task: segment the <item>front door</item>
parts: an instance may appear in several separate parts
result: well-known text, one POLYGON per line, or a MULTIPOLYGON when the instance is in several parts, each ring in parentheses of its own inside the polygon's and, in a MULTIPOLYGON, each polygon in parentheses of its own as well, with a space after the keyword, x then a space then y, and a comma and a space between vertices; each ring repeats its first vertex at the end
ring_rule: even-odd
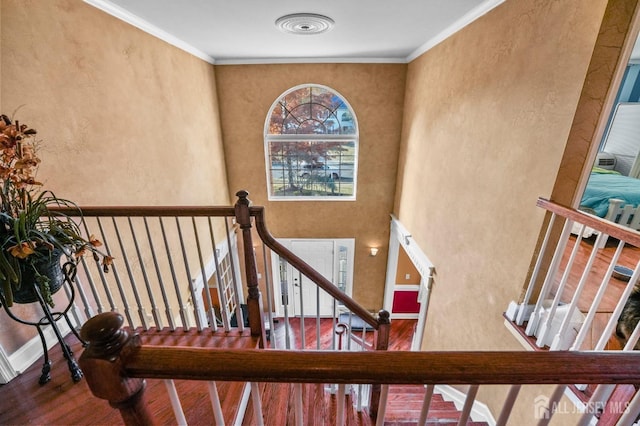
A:
MULTIPOLYGON (((312 239, 300 240, 280 240, 281 243, 316 270, 324 277, 349 295, 351 290, 354 240, 312 239)), ((327 317, 334 315, 334 307, 333 298, 290 265, 286 263, 273 270, 280 272, 280 277, 275 277, 275 292, 287 293, 287 297, 277 299, 285 301, 289 313, 295 316, 315 316, 318 312, 320 316, 327 317)))

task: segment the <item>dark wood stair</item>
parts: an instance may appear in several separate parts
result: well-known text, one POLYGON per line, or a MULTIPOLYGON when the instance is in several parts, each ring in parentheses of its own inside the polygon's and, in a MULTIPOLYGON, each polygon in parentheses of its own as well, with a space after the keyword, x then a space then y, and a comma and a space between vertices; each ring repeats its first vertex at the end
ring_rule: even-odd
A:
MULTIPOLYGON (((408 426, 416 425, 421 411, 425 393, 425 387, 421 385, 390 385, 384 425, 393 426, 397 425, 408 426)), ((445 401, 441 394, 434 393, 432 399, 427 419, 427 425, 438 425, 457 424, 460 418, 460 413, 456 408, 454 403, 450 401, 445 401)), ((476 422, 470 421, 466 424, 476 426, 487 425, 487 422, 476 422)))

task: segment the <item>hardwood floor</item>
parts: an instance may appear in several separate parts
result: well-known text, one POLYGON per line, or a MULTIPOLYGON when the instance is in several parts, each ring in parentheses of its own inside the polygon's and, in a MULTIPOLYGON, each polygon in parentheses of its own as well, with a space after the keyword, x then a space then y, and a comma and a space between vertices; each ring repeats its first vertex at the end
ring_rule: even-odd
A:
MULTIPOLYGON (((52 365, 50 382, 42 386, 38 384, 42 363, 38 361, 17 378, 5 385, 0 385, 0 425, 108 425, 123 424, 119 412, 111 408, 106 401, 98 399, 92 396, 84 379, 77 383, 72 381, 60 349, 56 346, 49 351, 52 365)), ((213 416, 206 383, 177 381, 176 385, 189 424, 213 424, 213 416)), ((164 382, 157 380, 147 380, 147 401, 159 424, 175 424, 164 382)), ((207 335, 193 332, 180 332, 176 341, 176 332, 153 331, 142 334, 143 341, 154 344, 168 344, 205 345, 210 344, 211 334, 207 335)), ((391 350, 409 350, 416 320, 394 320, 391 329, 391 350)), ((269 399, 262 405, 269 414, 270 424, 285 425, 291 413, 269 399)), ((241 384, 217 382, 223 406, 234 408, 237 404, 223 401, 227 395, 236 395, 241 384)), ((307 407, 318 406, 317 385, 306 385, 305 391, 307 407)), ((367 425, 371 422, 365 414, 349 411, 349 424, 367 425)), ((77 357, 83 348, 75 337, 69 335, 66 339, 77 357)), ((315 327, 315 321, 305 320, 305 327, 311 328, 306 334, 307 339, 316 339, 311 332, 315 327)), ((224 418, 232 418, 233 414, 228 408, 224 418)), ((327 394, 323 397, 330 403, 334 395, 327 394)), ((297 319, 290 324, 295 331, 296 325, 297 319)), ((315 424, 323 424, 324 420, 317 419, 315 424)), ((284 322, 279 322, 276 331, 281 327, 284 322)), ((247 337, 248 345, 254 344, 247 337)))
MULTIPOLYGON (((592 350, 600 338, 624 289, 629 282, 614 277, 610 279, 605 293, 600 303, 586 339, 582 345, 581 350, 592 350)), ((584 289, 578 304, 578 308, 585 316, 589 310, 617 248, 618 240, 609 238, 605 247, 598 250, 591 271, 587 276, 584 289)), ((567 283, 561 296, 561 302, 568 303, 570 302, 594 247, 595 236, 581 240, 576 255, 574 265, 569 272, 567 283)), ((640 261, 640 248, 626 244, 616 264, 629 268, 633 270, 640 261)), ((571 235, 560 266, 560 272, 552 290, 552 297, 557 291, 560 279, 566 268, 570 253, 575 245, 576 237, 571 235)), ((535 350, 547 350, 548 347, 538 348, 536 344, 536 337, 525 335, 526 321, 522 327, 510 323, 516 332, 535 350)), ((576 396, 584 402, 588 402, 596 385, 590 385, 584 390, 578 390, 575 386, 571 386, 576 396)), ((611 336, 606 343, 605 350, 619 350, 623 348, 615 337, 611 336)))

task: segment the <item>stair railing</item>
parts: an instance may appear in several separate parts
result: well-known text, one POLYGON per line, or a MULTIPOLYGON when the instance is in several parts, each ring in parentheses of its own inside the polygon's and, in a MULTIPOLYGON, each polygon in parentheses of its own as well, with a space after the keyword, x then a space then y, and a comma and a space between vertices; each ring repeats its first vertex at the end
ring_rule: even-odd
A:
MULTIPOLYGON (((59 209, 81 225, 87 237, 93 234, 103 243, 102 250, 115 260, 108 273, 95 261, 89 258, 81 258, 76 279, 78 295, 73 314, 78 326, 97 313, 113 311, 122 313, 129 328, 147 330, 153 329, 188 330, 194 327, 199 331, 215 331, 221 326, 225 331, 236 330, 243 332, 246 323, 252 335, 258 338, 262 347, 276 347, 274 328, 272 284, 269 257, 277 256, 318 286, 318 293, 323 292, 333 298, 334 312, 331 316, 336 324, 339 319, 338 309, 348 315, 349 321, 356 318, 366 324, 367 335, 362 337, 377 350, 387 350, 389 335, 389 314, 384 311, 372 314, 275 239, 266 227, 264 208, 252 206, 246 191, 238 191, 236 206, 199 206, 81 207, 82 217, 73 209, 59 209), (262 247, 262 260, 257 257, 258 247, 262 247), (267 296, 265 302, 261 287, 267 296)), ((370 409, 375 411, 380 391, 379 387, 373 389, 370 409)), ((303 316, 300 322, 301 341, 305 342, 305 324, 312 320, 303 316)), ((333 341, 329 346, 319 344, 320 331, 315 349, 335 349, 333 341)), ((314 316, 317 329, 324 320, 318 313, 314 316)), ((310 350, 311 346, 303 345, 298 348, 310 350)))
MULTIPOLYGON (((124 319, 117 313, 103 313, 89 320, 82 329, 82 335, 89 343, 79 361, 91 390, 96 397, 104 399, 121 412, 126 425, 153 424, 154 419, 145 402, 145 379, 172 379, 206 381, 224 381, 260 383, 364 383, 379 384, 385 387, 391 384, 468 384, 476 393, 479 386, 512 384, 516 386, 535 384, 600 383, 640 383, 640 353, 616 351, 600 352, 549 351, 501 352, 435 352, 375 351, 369 352, 317 351, 245 350, 156 346, 141 345, 140 340, 121 327, 124 319)), ((510 410, 518 392, 507 395, 507 406, 497 425, 507 424, 510 410)), ((540 424, 547 424, 549 412, 537 409, 535 413, 540 415, 540 424)), ((263 412, 257 411, 254 420, 256 424, 264 424, 263 412)), ((382 408, 376 424, 384 424, 384 412, 382 408)), ((251 392, 257 392, 260 388, 255 384, 251 392)), ((298 418, 295 423, 302 424, 304 419, 298 418)), ((637 416, 637 412, 628 415, 637 416)))
MULTIPOLYGON (((200 330, 207 328, 214 330, 220 325, 229 330, 232 321, 241 329, 244 323, 242 306, 246 301, 251 332, 255 336, 265 336, 264 312, 272 313, 272 309, 263 310, 260 280, 269 280, 271 276, 266 260, 258 267, 254 245, 255 230, 264 247, 283 259, 334 299, 339 306, 351 315, 358 317, 376 331, 376 348, 384 350, 388 344, 388 315, 380 320, 275 239, 268 231, 264 217, 264 208, 251 206, 247 191, 239 191, 235 207, 163 207, 81 207, 82 217, 74 217, 77 211, 70 209, 58 209, 81 223, 87 235, 93 234, 104 243, 103 250, 115 259, 110 273, 104 273, 101 266, 89 259, 82 258, 77 279, 84 318, 106 311, 122 312, 130 328, 190 328, 195 325, 200 330), (221 291, 222 281, 233 281, 232 292, 221 291), (217 299, 204 289, 209 286, 217 289, 217 299), (220 265, 226 262, 229 266, 223 276, 220 265)), ((263 284, 269 292, 272 286, 263 284)), ((274 302, 269 294, 268 303, 274 302)))

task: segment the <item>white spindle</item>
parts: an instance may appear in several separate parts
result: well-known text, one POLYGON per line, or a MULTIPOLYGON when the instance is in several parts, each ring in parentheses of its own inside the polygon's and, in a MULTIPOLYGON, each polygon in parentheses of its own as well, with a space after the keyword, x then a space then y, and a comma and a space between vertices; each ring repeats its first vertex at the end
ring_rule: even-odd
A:
POLYGON ((172 257, 171 250, 168 239, 163 219, 159 217, 159 222, 166 254, 176 296, 178 302, 179 310, 183 328, 186 329, 190 328, 190 322, 187 313, 187 309, 182 297, 182 295, 176 274, 172 257))
POLYGON ((567 385, 558 385, 555 389, 548 402, 548 406, 544 413, 538 412, 535 414, 540 414, 539 417, 538 426, 544 426, 548 425, 555 412, 556 411, 552 408, 557 406, 561 399, 563 395, 567 385))
POLYGON ((433 395, 435 386, 433 385, 427 385, 425 388, 425 393, 421 410, 419 418, 418 425, 425 425, 427 421, 429 411, 432 400, 433 395))
POLYGON ((336 405, 337 409, 336 418, 336 425, 345 425, 345 415, 346 393, 346 384, 339 384, 338 386, 337 401, 336 405))
MULTIPOLYGON (((561 350, 568 349, 569 345, 568 346, 562 341, 564 339, 572 319, 574 311, 577 307, 578 302, 587 283, 587 279, 591 271, 599 251, 594 247, 584 268, 580 279, 569 304, 564 318, 558 330, 557 334, 553 337, 553 341, 551 345, 551 350, 561 350)), ((602 238, 604 234, 599 234, 594 245, 597 246, 598 240, 602 238)), ((579 245, 577 241, 575 245, 579 245)))
MULTIPOLYGON (((124 305, 124 315, 128 322, 130 328, 135 329, 135 325, 131 315, 130 308, 123 285, 121 281, 116 263, 111 265, 110 270, 114 277, 121 300, 124 305)), ((97 221, 104 246, 107 253, 112 253, 109 247, 109 242, 99 217, 98 216, 97 221)), ((98 267, 106 292, 109 287, 104 276, 104 273, 101 267, 98 267)), ((121 312, 114 304, 111 309, 117 312, 121 312)))
POLYGON ((610 337, 615 329, 617 324, 617 322, 629 296, 635 287, 640 276, 640 261, 636 266, 630 279, 622 293, 618 302, 605 328, 602 333, 600 338, 594 350, 603 350, 608 342, 610 337))
MULTIPOLYGON (((300 349, 305 349, 306 347, 305 325, 304 306, 304 297, 302 277, 302 273, 298 270, 298 285, 300 300, 300 349)), ((295 278, 294 280, 294 286, 295 284, 295 278)))
MULTIPOLYGON (((196 218, 192 216, 192 223, 195 241, 198 257, 203 290, 208 307, 206 313, 209 325, 212 331, 217 331, 217 323, 214 311, 214 309, 208 285, 208 278, 203 257, 202 248, 200 241, 196 218)), ((215 245, 212 250, 215 252, 215 245)), ((217 268, 217 262, 216 264, 216 270, 217 268)))
POLYGON ((525 331, 528 336, 534 335, 538 328, 541 317, 543 313, 543 302, 551 290, 552 286, 566 247, 571 232, 571 228, 573 225, 573 221, 567 220, 565 224, 557 246, 538 297, 534 311, 530 317, 525 331))
POLYGON ((581 347, 586 337, 591 329, 591 325, 596 314, 599 306, 608 286, 615 266, 622 252, 625 245, 624 241, 620 241, 607 270, 603 277, 602 281, 589 309, 588 313, 580 329, 579 333, 570 349, 571 350, 580 350, 581 347))
MULTIPOLYGON (((97 312, 101 313, 105 311, 100 295, 97 289, 89 268, 84 257, 81 257, 80 262, 83 268, 84 274, 86 276, 93 299, 96 305, 97 312)), ((89 314, 93 311, 89 302, 87 306, 89 307, 85 306, 85 310, 88 318, 94 316, 89 314)), ((84 287, 83 284, 76 274, 76 283, 78 288, 84 287)))
MULTIPOLYGON (((610 397, 615 389, 615 385, 608 385, 610 384, 602 385, 602 384, 597 386, 589 400, 588 406, 592 407, 596 407, 603 401, 607 401, 610 397)), ((589 426, 594 418, 593 412, 586 410, 581 416, 576 426, 589 426)))
POLYGON ((551 305, 548 309, 546 317, 540 326, 540 330, 536 344, 540 347, 545 346, 546 342, 547 334, 549 331, 556 313, 557 308, 560 302, 561 297, 567 282, 576 257, 579 250, 580 242, 582 239, 582 229, 576 240, 569 259, 567 263, 562 277, 551 305))
MULTIPOLYGON (((137 284, 129 261, 130 259, 124 244, 120 230, 115 217, 112 217, 112 221, 116 236, 122 255, 122 263, 124 263, 129 279, 129 286, 134 296, 136 307, 140 321, 140 323, 146 332, 149 328, 146 312, 140 297, 137 284)), ((125 299, 124 292, 120 291, 124 301, 125 299)))
POLYGON ((229 221, 229 217, 224 219, 227 242, 227 246, 229 250, 229 256, 232 267, 231 266, 231 271, 233 290, 233 297, 235 304, 238 331, 244 331, 244 317, 241 308, 241 302, 243 291, 242 282, 236 277, 236 268, 237 260, 234 253, 233 247, 237 247, 232 242, 232 235, 236 235, 230 232, 229 221))
POLYGON ((263 262, 265 269, 265 282, 266 292, 269 328, 270 332, 269 335, 269 339, 271 347, 275 348, 277 346, 276 335, 275 331, 274 314, 275 310, 273 304, 273 293, 271 277, 271 268, 269 267, 269 263, 267 255, 266 247, 264 244, 262 247, 263 258, 263 262))
POLYGON ((256 426, 264 426, 263 413, 261 399, 261 395, 258 383, 251 382, 251 394, 254 412, 255 422, 256 426))
POLYGON ((384 426, 384 420, 386 413, 386 408, 388 396, 389 389, 389 385, 381 385, 380 397, 378 411, 377 413, 376 426, 384 426))
MULTIPOLYGON (((167 293, 161 272, 155 248, 151 234, 148 221, 145 216, 143 219, 150 251, 154 264, 155 271, 164 305, 166 317, 170 330, 175 331, 176 327, 173 317, 171 306, 168 299, 167 293)), ((156 327, 162 327, 162 320, 156 327)), ((160 318, 159 313, 158 316, 160 318)))
POLYGON ((479 387, 478 385, 471 385, 468 390, 463 407, 461 411, 461 415, 457 426, 466 426, 468 421, 470 417, 471 412, 479 387))
MULTIPOLYGON (((515 321, 518 326, 522 326, 527 318, 525 318, 526 307, 530 301, 534 290, 535 284, 537 281, 541 266, 544 256, 538 255, 537 259, 524 296, 523 301, 520 305, 515 321)), ((551 216, 549 223, 546 230, 544 239, 540 249, 541 254, 546 252, 552 229, 555 223, 556 215, 554 212, 551 216)))
POLYGON ((215 421, 215 426, 224 426, 225 422, 217 388, 216 382, 210 381, 208 384, 209 394, 215 421))
POLYGON ((507 422, 519 393, 522 385, 512 385, 510 388, 502 408, 501 412, 495 426, 503 426, 507 424, 507 422))
MULTIPOLYGON (((151 312, 157 329, 163 329, 163 324, 158 307, 156 303, 154 295, 146 269, 143 255, 140 249, 139 243, 132 220, 128 217, 129 226, 140 268, 149 302, 151 306, 151 312)), ((144 218, 146 225, 146 218, 144 218)))
POLYGON ((321 336, 320 315, 320 291, 321 291, 319 286, 316 286, 316 349, 319 350, 321 349, 321 336))
MULTIPOLYGON (((230 316, 228 310, 228 305, 226 289, 224 288, 226 285, 223 279, 220 268, 221 262, 218 255, 218 250, 216 247, 212 224, 210 219, 209 221, 209 226, 210 238, 212 242, 214 261, 216 266, 215 270, 217 285, 217 291, 220 307, 220 313, 223 326, 226 331, 230 331, 231 327, 230 322, 230 316)), ((238 327, 243 327, 245 321, 236 315, 236 322, 238 327)))
POLYGON ((197 330, 202 331, 205 329, 204 324, 202 312, 203 312, 199 302, 199 298, 195 288, 193 279, 191 275, 186 246, 180 222, 179 217, 175 217, 176 228, 177 232, 184 264, 185 270, 187 277, 187 281, 193 307, 193 312, 196 324, 197 330))
POLYGON ((295 421, 297 426, 302 426, 303 424, 304 413, 303 409, 303 405, 302 384, 300 383, 295 383, 294 386, 295 410, 295 421))
POLYGON ((169 396, 170 402, 172 406, 176 420, 176 424, 181 425, 187 425, 187 423, 177 392, 174 381, 172 380, 164 380, 165 385, 167 389, 169 396))

